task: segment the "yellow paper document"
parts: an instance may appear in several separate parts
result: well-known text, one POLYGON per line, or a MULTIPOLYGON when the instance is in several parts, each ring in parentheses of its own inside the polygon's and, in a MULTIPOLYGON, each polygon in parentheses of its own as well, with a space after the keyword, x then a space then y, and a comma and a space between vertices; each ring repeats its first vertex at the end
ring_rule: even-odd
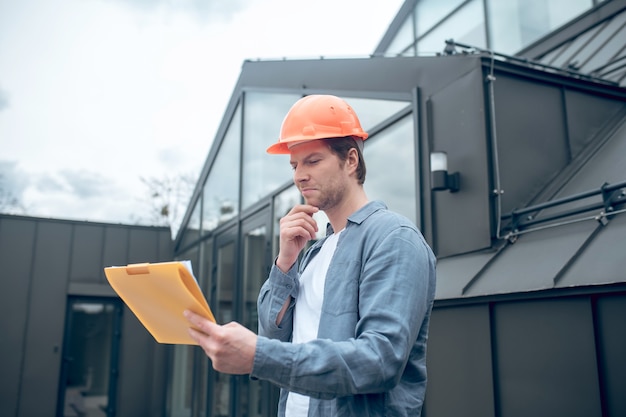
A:
POLYGON ((214 322, 215 318, 191 270, 190 263, 183 261, 171 261, 173 262, 130 264, 126 266, 118 266, 108 267, 104 269, 108 281, 115 291, 145 327, 159 343, 198 345, 189 335, 188 331, 190 324, 183 315, 183 310, 190 310, 214 322))

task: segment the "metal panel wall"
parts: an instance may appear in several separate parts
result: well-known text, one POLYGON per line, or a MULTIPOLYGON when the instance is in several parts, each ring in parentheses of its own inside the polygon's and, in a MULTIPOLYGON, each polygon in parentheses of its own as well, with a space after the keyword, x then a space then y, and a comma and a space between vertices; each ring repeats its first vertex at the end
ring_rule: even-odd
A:
POLYGON ((569 151, 561 89, 555 86, 530 81, 498 73, 495 83, 495 95, 497 143, 500 173, 501 189, 505 190, 502 196, 502 209, 504 213, 526 205, 569 161, 569 151))
POLYGON ((488 248, 491 244, 490 226, 491 218, 489 195, 489 165, 487 155, 485 116, 483 88, 483 72, 478 64, 474 70, 453 81, 443 89, 430 96, 430 110, 432 114, 428 118, 431 122, 429 143, 431 147, 430 151, 445 151, 448 155, 448 172, 460 172, 460 190, 454 194, 447 191, 433 193, 434 250, 438 257, 443 257, 488 248))
POLYGON ((102 273, 102 246, 103 236, 105 228, 99 225, 84 225, 79 227, 75 226, 72 245, 70 274, 69 279, 74 282, 104 283, 101 281, 102 273))
POLYGON ((602 386, 604 387, 606 399, 603 403, 603 411, 609 416, 626 416, 626 395, 624 395, 626 386, 626 342, 626 294, 622 293, 599 298, 597 304, 597 320, 598 324, 597 335, 598 339, 599 367, 602 386))
POLYGON ((423 417, 493 416, 520 417, 548 417, 561 416, 584 417, 620 417, 626 415, 626 398, 623 394, 626 377, 626 328, 624 322, 626 315, 626 291, 602 293, 571 296, 548 296, 543 292, 529 293, 521 298, 505 300, 484 299, 471 304, 436 304, 432 314, 428 350, 428 387, 423 417))
POLYGON ((512 417, 551 417, 558 416, 581 417, 601 417, 601 412, 591 303, 587 297, 500 303, 494 306, 494 328, 496 352, 495 356, 499 407, 497 415, 512 417))
POLYGON ((160 253, 159 248, 159 239, 158 235, 149 230, 141 229, 131 229, 129 239, 129 254, 128 252, 129 263, 153 262, 157 261, 160 253))
POLYGON ((477 305, 466 307, 434 308, 430 325, 427 361, 428 369, 428 385, 423 417, 470 416, 491 417, 495 416, 493 391, 491 342, 489 305, 477 305))
MULTIPOLYGON (((0 215, 0 321, 3 334, 0 346, 0 415, 18 417, 53 415, 57 401, 68 295, 101 296, 115 296, 103 274, 103 266, 127 264, 131 260, 137 262, 153 262, 171 260, 173 256, 170 230, 163 228, 113 225, 0 215)), ((143 415, 160 416, 165 412, 164 399, 167 346, 157 344, 127 307, 123 315, 120 371, 118 376, 119 408, 115 414, 119 417, 143 415)))
POLYGON ((618 114, 626 105, 617 100, 612 100, 599 96, 594 96, 590 94, 584 94, 578 91, 572 90, 565 90, 565 103, 567 114, 567 128, 569 141, 569 145, 572 157, 575 158, 584 147, 594 139, 608 121, 618 114))
POLYGON ((28 316, 26 324, 24 359, 20 383, 19 416, 37 416, 50 415, 51 410, 55 410, 57 402, 57 389, 62 356, 63 336, 65 324, 65 316, 67 281, 69 269, 69 258, 72 229, 71 225, 65 223, 39 222, 37 228, 37 234, 34 251, 31 287, 28 303, 28 316))
POLYGON ((22 366, 24 360, 26 323, 28 318, 28 303, 30 288, 30 278, 32 267, 31 259, 33 250, 36 230, 36 223, 15 219, 0 218, 0 315, 2 334, 2 341, 0 345, 0 416, 15 416, 18 409, 18 404, 22 366))
POLYGON ((130 229, 117 226, 112 226, 106 228, 104 232, 103 253, 103 259, 102 264, 106 266, 114 266, 125 265, 129 263, 128 258, 129 248, 128 250, 130 229))

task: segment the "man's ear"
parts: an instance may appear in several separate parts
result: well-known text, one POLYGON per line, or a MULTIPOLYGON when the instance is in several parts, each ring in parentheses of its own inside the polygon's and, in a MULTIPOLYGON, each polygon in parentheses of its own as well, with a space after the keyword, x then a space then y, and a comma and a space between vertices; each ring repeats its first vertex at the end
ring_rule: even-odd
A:
POLYGON ((356 171, 357 167, 358 167, 359 161, 358 150, 355 148, 351 148, 348 152, 346 162, 350 167, 356 171))

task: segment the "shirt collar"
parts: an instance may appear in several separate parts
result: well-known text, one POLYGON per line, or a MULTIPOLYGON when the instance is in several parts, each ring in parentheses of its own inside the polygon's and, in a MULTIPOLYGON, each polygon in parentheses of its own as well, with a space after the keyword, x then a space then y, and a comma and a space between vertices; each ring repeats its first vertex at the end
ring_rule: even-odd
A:
MULTIPOLYGON (((376 211, 381 210, 387 209, 386 204, 381 201, 371 201, 352 214, 348 217, 348 221, 356 224, 360 224, 376 211)), ((326 237, 334 233, 333 229, 330 223, 328 223, 326 229, 326 237)))

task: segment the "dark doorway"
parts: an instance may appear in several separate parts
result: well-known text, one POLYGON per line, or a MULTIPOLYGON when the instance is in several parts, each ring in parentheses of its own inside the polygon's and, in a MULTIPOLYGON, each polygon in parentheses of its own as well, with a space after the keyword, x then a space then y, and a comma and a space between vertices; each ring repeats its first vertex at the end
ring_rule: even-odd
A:
POLYGON ((120 301, 116 299, 84 297, 70 297, 68 301, 63 352, 63 360, 59 388, 59 395, 57 417, 114 417, 116 412, 116 380, 122 307, 120 301))

